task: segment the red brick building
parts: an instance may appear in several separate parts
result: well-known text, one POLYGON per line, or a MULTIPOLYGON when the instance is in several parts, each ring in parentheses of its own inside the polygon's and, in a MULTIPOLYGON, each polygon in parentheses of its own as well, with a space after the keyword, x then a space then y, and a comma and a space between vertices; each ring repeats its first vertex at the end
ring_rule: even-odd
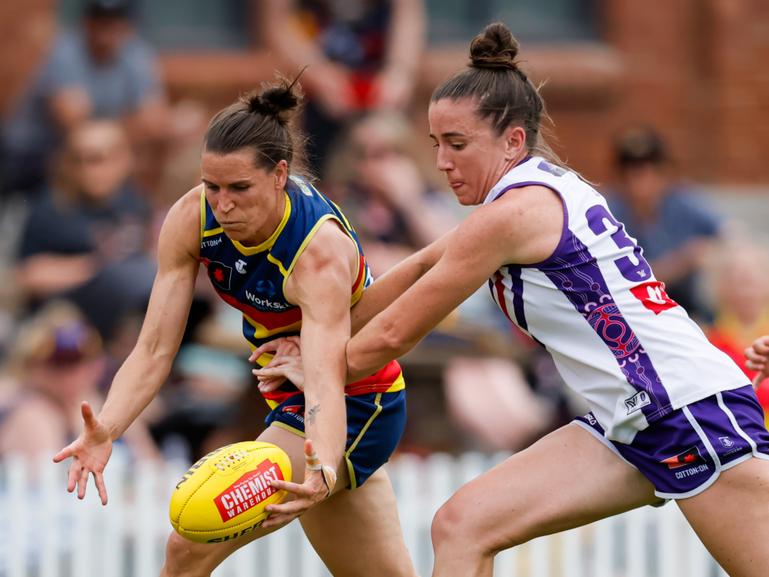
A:
MULTIPOLYGON (((593 180, 608 179, 611 139, 618 129, 629 124, 648 123, 657 126, 668 139, 683 172, 703 181, 716 184, 761 185, 769 183, 769 69, 769 2, 757 0, 596 0, 598 40, 589 42, 523 45, 522 56, 533 79, 546 82, 543 91, 556 124, 558 148, 569 162, 593 180)), ((162 53, 163 66, 172 98, 188 96, 207 101, 213 108, 231 100, 233 95, 271 77, 277 65, 254 42, 254 48, 228 52, 162 53)), ((56 4, 55 0, 12 0, 0 4, 0 107, 4 112, 43 53, 55 27, 56 4)), ((425 59, 417 109, 423 111, 425 101, 434 85, 466 62, 466 45, 431 49, 425 59)))

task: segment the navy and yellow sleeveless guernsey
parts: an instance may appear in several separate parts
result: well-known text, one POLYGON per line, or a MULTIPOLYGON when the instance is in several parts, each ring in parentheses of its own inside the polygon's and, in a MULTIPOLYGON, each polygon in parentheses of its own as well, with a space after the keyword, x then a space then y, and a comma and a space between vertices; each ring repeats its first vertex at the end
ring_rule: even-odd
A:
MULTIPOLYGON (((301 255, 321 225, 328 220, 335 220, 354 242, 360 255, 358 273, 352 287, 351 307, 359 300, 372 278, 355 231, 337 206, 306 181, 294 176, 287 180, 284 216, 273 235, 258 246, 248 247, 229 238, 217 221, 202 191, 201 204, 200 262, 207 268, 209 278, 220 297, 241 312, 243 333, 253 349, 270 340, 283 336, 299 335, 301 326, 301 308, 287 301, 284 293, 285 283, 301 255)), ((405 419, 404 381, 399 364, 395 360, 374 374, 345 387, 348 424, 348 449, 346 454, 352 487, 357 486, 386 461, 401 435, 405 419)), ((290 381, 277 390, 263 394, 272 411, 266 421, 303 434, 304 397, 290 381)), ((262 367, 270 362, 272 355, 264 354, 257 361, 262 367)))

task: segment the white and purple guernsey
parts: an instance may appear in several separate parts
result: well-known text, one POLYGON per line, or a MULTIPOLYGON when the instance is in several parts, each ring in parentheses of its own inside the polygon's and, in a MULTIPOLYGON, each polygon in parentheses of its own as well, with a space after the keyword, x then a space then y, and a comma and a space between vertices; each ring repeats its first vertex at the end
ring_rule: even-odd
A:
POLYGON ((566 384, 586 399, 594 415, 611 440, 630 444, 637 432, 676 409, 719 392, 745 386, 748 379, 726 355, 711 345, 686 312, 666 295, 663 284, 656 280, 639 246, 612 215, 603 196, 578 176, 539 157, 530 157, 509 171, 489 192, 483 204, 491 203, 512 189, 533 185, 548 187, 560 195, 565 215, 562 236, 553 254, 543 262, 530 265, 509 264, 500 268, 488 282, 494 299, 509 319, 548 350, 566 384))

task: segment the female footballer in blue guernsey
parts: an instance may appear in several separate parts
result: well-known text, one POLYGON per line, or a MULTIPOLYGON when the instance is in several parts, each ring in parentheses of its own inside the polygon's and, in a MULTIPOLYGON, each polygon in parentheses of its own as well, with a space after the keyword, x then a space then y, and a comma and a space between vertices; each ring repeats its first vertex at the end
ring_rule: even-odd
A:
MULTIPOLYGON (((713 555, 732 577, 762 577, 769 573, 769 437, 755 393, 739 367, 709 343, 684 310, 668 297, 632 238, 610 212, 602 196, 552 155, 539 136, 544 104, 536 88, 516 64, 518 44, 504 24, 495 23, 472 41, 470 66, 434 90, 429 109, 430 133, 437 149, 437 164, 462 205, 481 205, 439 245, 427 247, 379 279, 358 305, 361 317, 374 317, 347 344, 348 378, 367 373, 410 349, 454 308, 485 283, 502 312, 550 352, 565 382, 588 401, 592 412, 546 436, 458 490, 436 514, 432 529, 435 558, 434 577, 491 577, 496 552, 549 533, 565 530, 634 508, 672 498, 713 555), (398 281, 424 266, 430 269, 399 297, 398 281)), ((254 371, 269 389, 289 374, 300 384, 302 365, 297 365, 290 351, 283 351, 268 368, 254 371)), ((764 343, 751 352, 755 369, 764 371, 768 348, 764 343)), ((274 351, 276 344, 266 344, 258 352, 274 351)))
MULTIPOLYGON (((415 574, 401 534, 393 490, 382 467, 394 449, 405 425, 404 383, 398 362, 384 363, 381 368, 345 387, 344 350, 351 331, 351 310, 372 280, 355 232, 339 209, 294 170, 301 165, 297 147, 300 138, 291 122, 302 99, 295 87, 284 82, 248 96, 219 112, 207 128, 201 162, 202 184, 185 194, 169 211, 160 234, 157 273, 144 323, 137 344, 114 378, 107 400, 98 415, 83 402, 84 430, 78 438, 54 457, 56 462, 72 457, 67 488, 83 499, 89 476, 93 476, 102 504, 107 504, 107 493, 103 476, 114 442, 149 403, 165 381, 182 337, 200 264, 204 266, 219 297, 243 313, 243 333, 253 350, 274 336, 299 335, 306 365, 304 392, 287 382, 263 395, 272 408, 260 440, 279 445, 291 458, 294 474, 292 499, 267 519, 262 527, 236 540, 213 544, 191 543, 173 532, 168 541, 162 576, 206 576, 237 548, 278 528, 298 516, 310 542, 335 576, 381 575, 411 577, 415 574)), ((255 361, 265 365, 272 356, 260 355, 255 361)))

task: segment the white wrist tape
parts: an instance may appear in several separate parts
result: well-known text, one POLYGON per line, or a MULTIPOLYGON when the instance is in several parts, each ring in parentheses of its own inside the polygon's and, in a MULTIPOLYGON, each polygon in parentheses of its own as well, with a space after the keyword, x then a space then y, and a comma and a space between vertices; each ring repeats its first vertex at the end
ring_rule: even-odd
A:
POLYGON ((313 452, 312 455, 306 456, 306 469, 314 471, 320 471, 325 484, 328 490, 328 495, 330 495, 333 491, 337 478, 336 470, 332 467, 328 465, 322 465, 316 452, 313 452))

